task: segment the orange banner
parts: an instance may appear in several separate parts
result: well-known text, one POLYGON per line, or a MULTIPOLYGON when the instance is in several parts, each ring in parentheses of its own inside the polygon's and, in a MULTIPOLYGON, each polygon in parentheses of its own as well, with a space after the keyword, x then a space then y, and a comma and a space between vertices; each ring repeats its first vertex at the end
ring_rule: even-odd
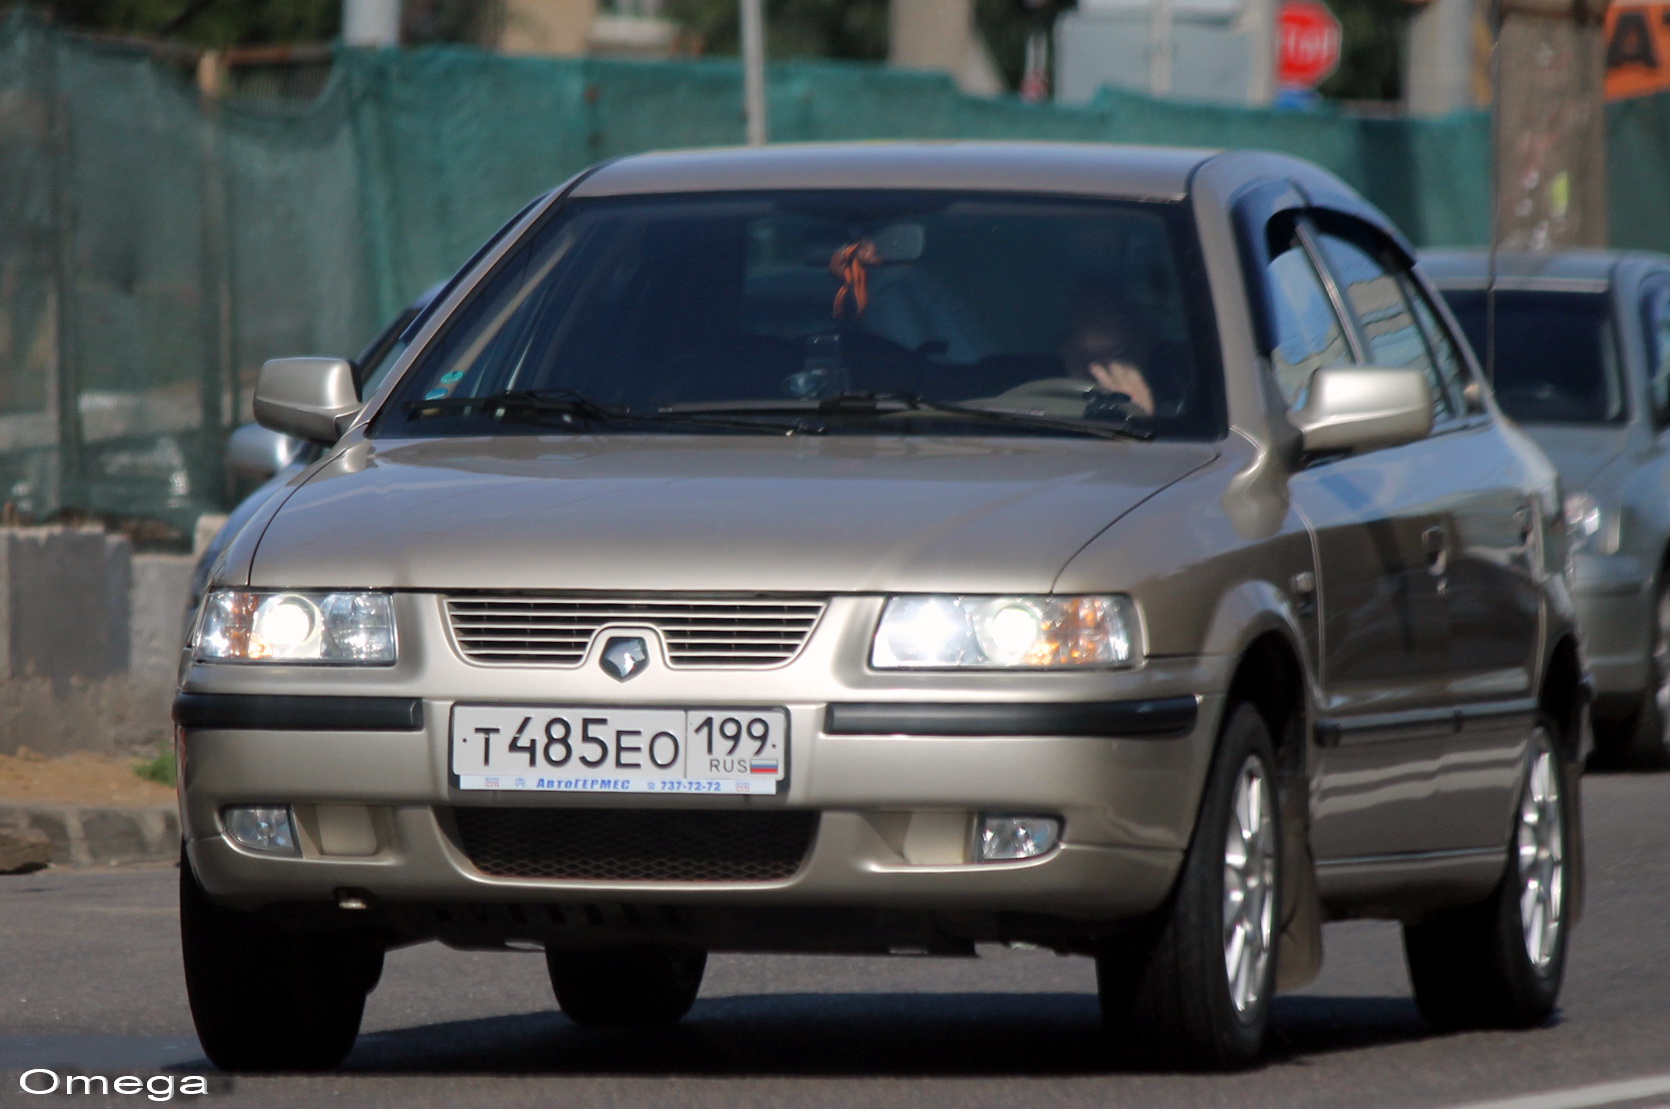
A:
POLYGON ((1670 4, 1656 4, 1620 6, 1612 4, 1606 13, 1606 96, 1612 99, 1670 90, 1670 4))

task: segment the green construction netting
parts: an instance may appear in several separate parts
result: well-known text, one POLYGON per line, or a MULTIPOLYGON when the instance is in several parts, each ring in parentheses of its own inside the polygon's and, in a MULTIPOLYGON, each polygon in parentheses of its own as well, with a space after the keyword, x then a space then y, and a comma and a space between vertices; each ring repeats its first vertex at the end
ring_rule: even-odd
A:
MULTIPOLYGON (((183 66, 55 30, 19 12, 0 27, 0 518, 45 518, 66 509, 165 522, 186 530, 199 513, 223 508, 231 492, 219 461, 226 431, 247 417, 249 391, 264 358, 301 352, 350 354, 417 292, 442 278, 527 200, 596 160, 647 149, 741 142, 740 75, 734 61, 641 62, 510 58, 462 48, 340 53, 320 95, 304 103, 233 97, 205 101, 183 66)), ((1286 113, 1172 103, 1106 90, 1089 106, 1071 108, 962 97, 946 77, 846 64, 793 63, 772 68, 768 100, 774 141, 879 138, 1024 138, 1261 147, 1294 153, 1329 167, 1380 205, 1420 244, 1482 243, 1487 237, 1489 123, 1483 112, 1427 121, 1364 120, 1324 112, 1286 113)), ((1614 104, 1610 112, 1612 225, 1618 245, 1670 248, 1670 223, 1657 215, 1670 190, 1670 96, 1614 104)))

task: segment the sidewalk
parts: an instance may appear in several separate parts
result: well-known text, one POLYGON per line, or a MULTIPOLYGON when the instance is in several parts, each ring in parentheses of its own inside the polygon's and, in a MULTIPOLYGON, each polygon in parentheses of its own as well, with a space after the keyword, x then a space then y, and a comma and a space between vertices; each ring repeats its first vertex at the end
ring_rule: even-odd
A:
POLYGON ((96 866, 176 859, 180 834, 173 788, 139 778, 132 769, 136 759, 83 754, 48 759, 25 749, 15 756, 0 756, 0 873, 31 869, 46 865, 96 866))

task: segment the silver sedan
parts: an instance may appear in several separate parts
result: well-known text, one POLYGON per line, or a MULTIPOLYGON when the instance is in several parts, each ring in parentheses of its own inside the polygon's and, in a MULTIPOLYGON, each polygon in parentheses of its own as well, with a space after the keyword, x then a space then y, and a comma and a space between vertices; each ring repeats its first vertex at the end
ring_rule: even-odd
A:
MULTIPOLYGON (((1494 384, 1498 402, 1555 463, 1565 489, 1565 510, 1572 541, 1572 586, 1587 662, 1596 684, 1595 727, 1598 757, 1615 764, 1656 768, 1670 764, 1670 532, 1670 257, 1637 252, 1595 251, 1545 255, 1502 254, 1496 261, 1494 384)), ((1489 259, 1484 252, 1432 252, 1422 258, 1481 356, 1492 342, 1487 336, 1489 259)))
POLYGON ((534 205, 437 301, 380 388, 362 402, 348 362, 320 357, 269 362, 254 401, 265 426, 320 443, 324 454, 267 500, 218 557, 190 639, 177 702, 187 845, 181 892, 186 981, 204 1048, 223 1067, 331 1067, 348 1052, 387 946, 434 939, 462 947, 541 947, 558 1004, 582 1025, 644 1025, 677 1021, 695 1000, 709 950, 973 954, 980 943, 1028 943, 1095 958, 1111 1044, 1160 1064, 1221 1069, 1258 1055, 1274 993, 1318 972, 1324 921, 1377 915, 1402 920, 1417 1000, 1439 1026, 1527 1027, 1553 1011, 1582 888, 1576 773, 1587 744, 1587 707, 1553 467, 1496 409, 1452 321, 1385 217, 1316 166, 1268 154, 1027 144, 876 144, 642 155, 590 170, 534 205))

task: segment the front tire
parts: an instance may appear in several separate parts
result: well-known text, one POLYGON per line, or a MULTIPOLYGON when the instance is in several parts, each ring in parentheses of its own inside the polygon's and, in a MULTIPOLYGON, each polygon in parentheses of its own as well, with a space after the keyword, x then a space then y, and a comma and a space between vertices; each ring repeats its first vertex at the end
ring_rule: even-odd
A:
POLYGON ((381 974, 384 948, 373 937, 351 933, 295 932, 279 930, 261 915, 215 906, 194 875, 189 860, 183 857, 180 866, 180 928, 187 993, 198 1038, 209 1060, 224 1071, 316 1071, 333 1069, 345 1059, 357 1037, 365 1000, 381 974))
POLYGON ((1404 946, 1416 1002, 1426 1020, 1441 1031, 1481 1028, 1529 1028, 1543 1023, 1553 1012, 1562 983, 1570 912, 1572 867, 1568 859, 1573 839, 1565 775, 1549 721, 1542 721, 1533 732, 1506 871, 1495 892, 1484 902, 1443 913, 1425 923, 1404 925, 1404 946))
POLYGON ((1251 704, 1231 708, 1209 776, 1193 840, 1169 906, 1139 934, 1107 940, 1096 959, 1102 1013, 1116 1044, 1137 1061, 1197 1070, 1225 1070, 1247 1065, 1261 1053, 1276 979, 1276 945, 1280 922, 1281 832, 1273 749, 1265 721, 1251 704))
POLYGON ((1603 739, 1602 761, 1622 767, 1644 769, 1670 768, 1670 580, 1661 580, 1657 588, 1649 629, 1648 684, 1632 714, 1625 720, 1600 731, 1603 739))
POLYGON ((546 959, 553 991, 563 1013, 583 1027, 649 1027, 675 1024, 690 1010, 698 994, 708 958, 705 951, 651 946, 602 951, 571 951, 547 948, 546 959))

